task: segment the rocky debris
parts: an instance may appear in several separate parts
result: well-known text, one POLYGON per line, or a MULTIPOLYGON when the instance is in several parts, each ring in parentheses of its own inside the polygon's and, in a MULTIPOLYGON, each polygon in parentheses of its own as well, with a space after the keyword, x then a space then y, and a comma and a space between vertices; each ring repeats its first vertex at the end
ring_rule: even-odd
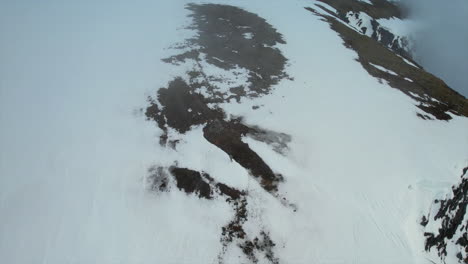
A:
POLYGON ((336 9, 337 14, 320 4, 316 5, 325 10, 331 15, 346 23, 354 28, 361 33, 370 37, 379 42, 386 47, 391 49, 398 54, 408 58, 412 58, 410 49, 409 41, 406 36, 398 36, 381 26, 377 19, 386 19, 390 18, 399 19, 403 17, 401 8, 394 3, 384 0, 372 0, 372 4, 357 0, 318 0, 336 9))
POLYGON ((387 29, 381 26, 376 19, 371 20, 372 29, 372 33, 371 37, 383 45, 389 48, 398 54, 410 60, 413 64, 417 65, 417 63, 412 60, 411 47, 408 39, 404 36, 398 36, 394 34, 387 29))
MULTIPOLYGON (((289 78, 285 70, 287 60, 275 45, 285 43, 282 35, 261 17, 234 6, 211 4, 189 4, 186 8, 191 11, 192 23, 189 27, 197 32, 196 36, 174 46, 177 51, 183 50, 179 54, 163 59, 164 62, 179 65, 186 63, 191 67, 185 76, 179 76, 170 81, 167 87, 159 89, 156 96, 148 98, 149 105, 145 113, 148 120, 154 121, 163 132, 160 138, 161 145, 176 150, 178 139, 172 139, 173 134, 184 134, 194 126, 203 126, 203 134, 205 139, 222 150, 249 172, 251 176, 259 182, 261 187, 280 201, 284 205, 297 210, 293 204, 288 204, 287 199, 278 195, 278 184, 284 180, 282 176, 274 173, 258 154, 242 141, 242 137, 248 136, 271 145, 276 152, 284 154, 292 137, 285 134, 244 125, 241 118, 228 118, 218 104, 234 99, 238 101, 243 97, 258 97, 269 93, 274 85, 284 78, 289 78), (227 71, 229 78, 212 73, 213 66, 217 72, 227 71), (239 78, 246 82, 239 82, 239 78)), ((159 167, 150 169, 148 179, 151 191, 168 191, 173 184, 179 190, 202 199, 212 200, 222 198, 232 207, 235 216, 221 229, 222 250, 218 257, 219 263, 223 263, 224 255, 231 245, 236 245, 251 262, 258 263, 258 254, 263 254, 268 261, 274 264, 279 263, 273 252, 275 245, 265 228, 259 226, 257 230, 264 230, 259 234, 248 234, 243 226, 248 220, 248 196, 245 191, 239 190, 217 181, 206 173, 175 166, 167 168, 159 167)))
POLYGON ((256 254, 263 254, 268 261, 273 264, 278 264, 279 260, 275 257, 273 249, 276 245, 267 232, 259 226, 261 230, 260 235, 250 239, 244 228, 244 225, 248 219, 248 207, 247 192, 238 190, 225 184, 218 182, 205 172, 200 172, 184 168, 173 166, 167 169, 162 167, 151 167, 148 179, 152 184, 150 189, 154 191, 167 191, 170 187, 169 175, 172 175, 178 189, 188 194, 194 194, 203 199, 211 200, 222 196, 232 208, 235 214, 230 222, 221 228, 221 232, 220 241, 222 245, 222 249, 218 256, 219 263, 224 263, 224 255, 230 245, 234 244, 240 248, 245 256, 253 263, 257 263, 258 261, 256 254))
POLYGON ((458 93, 449 87, 440 79, 420 68, 414 66, 407 63, 403 57, 399 56, 385 47, 377 41, 354 30, 340 22, 336 16, 322 14, 311 8, 305 8, 320 17, 330 24, 331 28, 338 33, 343 40, 346 47, 352 49, 357 52, 359 58, 357 59, 369 74, 381 80, 385 80, 390 86, 401 91, 410 97, 419 102, 418 108, 437 119, 442 120, 449 120, 452 118, 449 113, 457 115, 468 116, 468 100, 458 93), (374 66, 386 68, 388 71, 384 71, 380 68, 374 66))
POLYGON ((256 254, 263 254, 268 261, 273 264, 278 264, 279 260, 275 255, 273 250, 276 245, 265 230, 261 230, 260 235, 252 239, 249 239, 249 234, 246 233, 243 225, 248 219, 247 198, 244 192, 243 194, 235 199, 228 200, 235 212, 233 219, 226 225, 222 227, 221 241, 222 245, 222 250, 218 257, 219 263, 223 263, 223 257, 229 246, 234 243, 239 247, 247 258, 253 263, 258 263, 258 259, 256 254))
POLYGON ((170 180, 169 175, 166 169, 162 167, 151 166, 148 170, 149 175, 147 177, 147 182, 149 186, 149 190, 154 191, 158 191, 162 192, 169 191, 170 187, 169 183, 170 180))
POLYGON ((213 120, 224 119, 224 112, 214 106, 207 105, 230 101, 233 98, 239 101, 243 97, 257 97, 267 94, 275 84, 284 78, 289 78, 284 69, 287 61, 279 49, 274 47, 277 44, 285 44, 282 35, 262 18, 254 14, 233 6, 226 5, 208 4, 199 5, 189 4, 186 8, 192 12, 191 17, 193 21, 189 28, 198 31, 196 36, 176 45, 176 50, 183 49, 182 53, 162 60, 177 65, 191 60, 195 66, 187 74, 187 78, 178 77, 168 83, 168 87, 159 89, 156 97, 149 97, 148 101, 150 105, 145 112, 147 118, 156 122, 163 131, 160 139, 161 145, 166 145, 168 140, 167 129, 172 127, 180 133, 185 133, 193 126, 207 123, 213 120), (205 69, 206 65, 230 71, 236 76, 240 74, 238 69, 243 69, 247 74, 247 83, 230 87, 228 93, 219 87, 221 81, 223 86, 235 81, 212 75, 205 69))
POLYGON ((227 122, 227 121, 216 119, 207 124, 203 130, 204 136, 208 141, 221 149, 225 152, 234 160, 250 172, 251 175, 258 179, 260 184, 266 191, 274 193, 278 190, 278 183, 283 180, 282 176, 274 173, 258 154, 251 149, 248 144, 244 143, 241 138, 248 133, 252 129, 238 122, 234 121, 227 122))
POLYGON ((243 226, 246 221, 248 216, 247 205, 248 204, 245 195, 243 195, 238 198, 233 200, 228 201, 231 205, 235 213, 233 218, 229 223, 222 227, 222 231, 220 241, 222 245, 222 249, 218 256, 219 263, 223 263, 223 258, 229 246, 236 241, 245 241, 247 238, 247 234, 243 226))
POLYGON ((213 192, 211 186, 207 183, 206 178, 206 174, 184 168, 170 167, 169 170, 174 177, 178 189, 183 191, 187 193, 194 193, 200 197, 200 198, 211 199, 213 198, 213 192))
POLYGON ((417 113, 416 115, 420 118, 424 120, 434 120, 434 118, 430 117, 431 116, 425 114, 417 113))
POLYGON ((244 253, 248 258, 250 260, 254 263, 258 263, 258 259, 254 253, 259 252, 263 253, 265 257, 270 263, 275 264, 279 264, 279 259, 275 257, 273 250, 272 250, 276 245, 265 231, 260 231, 260 238, 256 237, 252 240, 243 242, 240 247, 244 253))
MULTIPOLYGON (((292 139, 286 134, 249 127, 236 120, 225 121, 225 114, 221 109, 207 105, 214 102, 218 102, 224 96, 212 81, 215 76, 208 76, 201 65, 202 57, 204 62, 224 69, 245 68, 249 73, 249 84, 244 87, 234 87, 236 97, 249 96, 258 96, 268 93, 269 89, 281 79, 288 76, 284 71, 286 60, 278 49, 271 47, 279 43, 285 43, 281 35, 263 19, 254 14, 232 6, 210 4, 198 5, 191 4, 186 7, 192 12, 193 23, 190 27, 198 32, 197 36, 179 45, 190 49, 184 53, 167 58, 163 61, 177 64, 189 60, 194 60, 199 67, 188 72, 189 78, 189 84, 181 77, 176 78, 170 82, 167 88, 162 88, 158 90, 157 98, 148 98, 150 105, 146 110, 146 117, 156 122, 163 132, 159 141, 164 145, 168 144, 167 128, 172 128, 181 133, 186 133, 193 125, 204 125, 204 138, 221 149, 259 180, 262 187, 269 192, 274 193, 278 191, 278 183, 283 180, 282 176, 274 173, 258 154, 242 141, 242 137, 248 134, 253 138, 267 143, 273 146, 274 150, 281 153, 287 148, 287 143, 292 139), (199 93, 200 88, 207 88, 209 93, 199 93), (252 38, 245 38, 245 33, 250 33, 252 38)), ((177 141, 169 141, 169 147, 176 148, 177 141)))
POLYGON ((337 10, 340 16, 344 20, 346 20, 346 14, 350 12, 364 12, 366 13, 375 19, 386 18, 403 18, 404 15, 401 9, 393 3, 389 1, 383 0, 370 0, 372 4, 367 3, 363 1, 355 0, 317 0, 329 5, 337 10))
MULTIPOLYGON (((276 192, 278 183, 282 181, 282 176, 274 173, 258 154, 251 149, 248 145, 242 141, 242 137, 248 134, 255 138, 271 144, 276 151, 280 152, 286 148, 290 138, 287 134, 263 130, 259 128, 251 128, 243 124, 238 120, 234 119, 230 121, 223 120, 224 114, 222 110, 209 108, 204 102, 204 97, 195 93, 190 93, 189 86, 181 79, 176 79, 169 84, 169 89, 160 89, 158 98, 161 105, 163 105, 163 110, 159 109, 158 104, 154 102, 147 108, 146 113, 148 119, 155 120, 163 131, 167 131, 167 127, 173 128, 182 133, 188 131, 191 126, 207 123, 203 129, 205 139, 220 148, 243 167, 249 171, 251 175, 258 179, 262 187, 269 192, 276 192)), ((161 137, 160 142, 168 143, 167 134, 164 133, 161 137)), ((174 148, 177 142, 173 141, 169 141, 169 146, 174 148)))
POLYGON ((237 200, 241 198, 241 196, 244 196, 245 194, 245 193, 233 188, 226 185, 222 183, 217 183, 216 186, 220 193, 228 197, 227 200, 237 200))
POLYGON ((205 54, 208 63, 224 69, 231 69, 237 67, 247 69, 249 73, 248 81, 250 90, 254 91, 256 96, 267 93, 273 85, 283 78, 288 76, 284 70, 287 59, 284 57, 279 49, 274 47, 277 44, 286 44, 282 35, 262 18, 255 14, 246 11, 238 7, 226 5, 208 4, 198 5, 190 4, 186 7, 193 12, 192 17, 194 21, 193 28, 198 31, 198 36, 188 41, 194 46, 200 47, 199 52, 205 54), (246 33, 252 37, 246 37, 246 33))
POLYGON ((203 124, 210 120, 217 118, 222 118, 224 114, 219 110, 214 110, 208 107, 205 102, 205 98, 201 95, 194 92, 192 88, 181 78, 179 77, 170 82, 167 88, 162 88, 158 90, 157 100, 162 107, 162 110, 154 99, 149 98, 150 105, 146 110, 146 115, 148 119, 156 121, 156 122, 161 129, 165 131, 169 127, 176 129, 178 132, 183 133, 187 132, 191 126, 196 125, 203 124))
MULTIPOLYGON (((176 46, 185 52, 162 60, 176 65, 187 61, 194 61, 197 67, 189 73, 191 80, 190 84, 197 88, 205 87, 210 95, 208 99, 212 102, 228 101, 232 98, 239 100, 241 96, 257 97, 268 93, 273 85, 277 84, 281 79, 289 77, 284 70, 287 60, 275 45, 286 43, 281 34, 263 19, 257 15, 234 6, 214 4, 189 4, 186 8, 192 12, 191 17, 194 21, 188 28, 197 31, 198 35, 176 46), (230 95, 220 89, 213 80, 219 80, 220 77, 207 74, 201 62, 226 70, 233 71, 240 68, 246 70, 248 76, 246 85, 230 87, 230 95)), ((225 80, 222 85, 227 85, 229 80, 225 80)))
POLYGON ((424 216, 420 224, 426 228, 430 225, 435 225, 437 228, 437 232, 425 232, 424 235, 426 238, 425 247, 426 251, 430 251, 432 248, 436 249, 439 256, 443 262, 447 254, 454 254, 458 259, 460 263, 468 263, 468 223, 466 214, 468 202, 468 167, 463 169, 463 173, 461 177, 461 182, 457 185, 452 187, 452 193, 448 195, 446 199, 442 200, 435 200, 433 206, 437 206, 436 214, 432 217, 429 213, 428 216, 424 216))

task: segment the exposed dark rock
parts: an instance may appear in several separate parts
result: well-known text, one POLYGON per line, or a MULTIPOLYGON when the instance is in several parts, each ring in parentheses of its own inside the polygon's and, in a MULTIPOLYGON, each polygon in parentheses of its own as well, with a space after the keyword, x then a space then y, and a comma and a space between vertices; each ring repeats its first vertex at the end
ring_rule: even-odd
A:
POLYGON ((216 186, 222 195, 225 195, 229 197, 228 199, 236 200, 240 198, 242 198, 240 197, 246 194, 234 188, 228 186, 222 183, 217 183, 216 186))
MULTIPOLYGON (((231 202, 235 202, 236 205, 240 199, 245 199, 246 192, 238 190, 225 184, 218 182, 205 172, 200 172, 184 168, 172 166, 169 170, 175 180, 178 189, 188 193, 196 193, 201 198, 212 199, 215 192, 222 196, 226 197, 226 201, 231 202)), ((153 167, 149 170, 152 172, 149 177, 153 180, 155 174, 160 179, 162 175, 164 179, 164 185, 167 186, 168 180, 166 180, 167 176, 168 176, 163 167, 153 167)))
MULTIPOLYGON (((246 192, 238 190, 225 184, 218 182, 208 174, 184 168, 173 167, 169 167, 169 172, 173 177, 179 190, 186 192, 188 194, 195 194, 201 198, 212 200, 216 198, 215 193, 226 198, 226 202, 230 204, 234 211, 234 216, 226 225, 221 228, 221 234, 220 241, 222 244, 222 250, 218 257, 219 263, 223 263, 224 255, 228 247, 233 244, 241 248, 246 257, 254 263, 258 262, 255 252, 264 254, 265 258, 272 264, 278 264, 279 260, 275 256, 273 251, 275 244, 266 231, 261 231, 260 236, 250 240, 248 235, 244 229, 244 225, 248 219, 248 213, 247 206, 248 204, 246 192)), ((151 173, 149 177, 155 184, 151 186, 151 190, 167 190, 169 182, 168 178, 169 174, 165 173, 166 169, 162 167, 153 167, 150 171, 151 173)))
POLYGON ((363 1, 355 0, 318 0, 331 6, 337 10, 341 16, 345 17, 347 13, 351 11, 356 12, 364 12, 368 14, 375 19, 396 17, 397 18, 403 18, 403 13, 401 9, 393 3, 385 0, 371 0, 372 4, 369 4, 363 1))
POLYGON ((178 189, 185 191, 187 193, 194 193, 200 197, 200 198, 211 199, 213 198, 213 193, 212 189, 209 185, 204 178, 201 173, 191 170, 184 168, 171 167, 169 170, 174 177, 178 189))
POLYGON ((231 200, 230 202, 233 207, 235 214, 233 218, 226 226, 222 227, 221 242, 223 243, 223 247, 227 247, 231 243, 232 243, 234 239, 245 239, 247 235, 242 225, 247 221, 247 201, 245 197, 240 197, 235 200, 231 200))
POLYGON ((268 234, 261 230, 260 234, 260 238, 256 237, 252 240, 245 241, 239 245, 242 250, 247 257, 254 263, 259 262, 255 254, 257 252, 263 253, 265 257, 270 263, 275 264, 279 264, 279 259, 275 257, 274 253, 272 249, 276 246, 274 242, 271 239, 268 234))
POLYGON ((275 264, 279 263, 279 259, 277 259, 274 255, 273 249, 276 245, 270 237, 270 235, 264 231, 263 230, 260 234, 260 240, 258 237, 254 239, 254 244, 257 250, 264 252, 266 257, 271 263, 275 264))
MULTIPOLYGON (((382 44, 382 45, 391 49, 398 54, 401 55, 411 61, 412 61, 412 56, 409 51, 409 46, 408 42, 406 38, 400 40, 398 36, 396 36, 391 32, 385 28, 381 27, 377 20, 373 19, 371 23, 373 30, 371 37, 375 40, 382 44), (402 44, 399 44, 401 40, 402 44)), ((413 61, 412 63, 417 64, 413 61)))
POLYGON ((248 235, 244 229, 243 225, 247 220, 248 216, 247 205, 247 201, 244 196, 239 199, 231 202, 235 211, 235 216, 227 225, 222 228, 221 242, 223 246, 222 251, 219 256, 220 263, 223 263, 222 259, 229 245, 235 242, 247 258, 253 263, 257 263, 258 259, 255 253, 263 254, 268 261, 273 264, 279 264, 279 259, 275 257, 273 250, 276 245, 270 237, 268 233, 263 230, 260 233, 260 237, 257 236, 253 239, 249 239, 248 235))
POLYGON ((400 18, 400 7, 397 6, 384 0, 377 0, 373 5, 357 0, 348 0, 344 1, 336 0, 322 0, 320 1, 332 6, 336 9, 336 13, 323 5, 324 4, 314 4, 332 16, 340 20, 349 25, 362 34, 366 34, 386 47, 407 58, 412 58, 410 51, 411 47, 406 36, 398 36, 394 34, 387 29, 380 25, 378 19, 383 18, 382 15, 400 18), (363 14, 370 16, 370 28, 363 26, 363 22, 369 18, 363 14), (356 25, 350 23, 351 17, 357 21, 356 25))
POLYGON ((468 167, 463 169, 463 173, 461 177, 461 182, 457 185, 452 187, 452 193, 445 199, 433 203, 439 205, 437 212, 433 218, 429 215, 426 219, 425 215, 424 218, 428 221, 420 223, 424 226, 433 221, 439 221, 440 223, 439 228, 437 233, 425 232, 424 235, 426 238, 425 248, 428 252, 434 247, 443 261, 447 255, 447 249, 448 243, 460 246, 462 250, 455 252, 461 263, 468 263, 468 222, 464 221, 467 212, 468 198, 468 177, 467 173, 468 167), (457 237, 455 234, 461 234, 457 237))
POLYGON ((422 119, 425 120, 433 120, 433 118, 429 117, 431 116, 420 114, 422 113, 417 113, 417 116, 422 119))
POLYGON ((429 221, 430 220, 425 217, 427 216, 423 216, 421 220, 420 224, 425 227, 428 223, 429 221))
POLYGON ((186 41, 177 47, 191 50, 181 53, 162 60, 169 63, 179 64, 188 60, 196 61, 199 67, 190 72, 190 77, 203 77, 200 83, 198 78, 192 78, 191 85, 203 86, 207 88, 207 92, 211 94, 210 102, 228 101, 232 98, 239 100, 241 96, 257 97, 268 93, 273 85, 277 84, 282 79, 288 77, 284 70, 287 60, 282 54, 279 49, 274 47, 277 44, 285 44, 282 35, 262 18, 257 15, 234 6, 213 4, 189 4, 186 8, 192 12, 191 16, 193 23, 189 28, 198 31, 197 36, 186 41), (226 70, 232 70, 238 67, 248 71, 248 83, 245 87, 239 86, 229 89, 235 95, 225 96, 214 83, 209 81, 217 78, 206 75, 201 64, 202 59, 207 63, 226 70))
MULTIPOLYGON (((193 126, 202 125, 205 139, 220 148, 249 172, 257 180, 264 189, 278 198, 282 204, 288 205, 285 198, 279 199, 278 184, 282 179, 282 175, 276 175, 257 153, 241 140, 246 135, 272 145, 275 151, 281 152, 285 150, 290 140, 288 135, 245 125, 238 118, 227 121, 224 112, 216 105, 234 99, 238 101, 243 97, 258 97, 269 93, 274 85, 284 78, 290 78, 285 71, 286 59, 275 45, 285 43, 282 35, 262 18, 254 14, 233 6, 212 4, 188 4, 187 9, 191 11, 192 25, 188 27, 198 32, 196 36, 176 45, 175 49, 183 51, 162 61, 178 65, 191 61, 195 66, 187 72, 186 78, 178 77, 168 83, 168 87, 159 89, 156 96, 148 98, 149 105, 146 111, 146 118, 156 122, 163 132, 160 138, 161 145, 175 149, 178 141, 171 138, 171 128, 182 134, 190 130, 193 126), (235 81, 212 75, 204 68, 206 64, 230 71, 238 77, 237 69, 242 69, 247 75, 247 84, 239 85, 235 81), (229 87, 220 89, 220 83, 229 87)), ((246 192, 219 182, 206 173, 175 166, 169 168, 169 173, 163 173, 167 169, 159 168, 147 178, 151 183, 152 190, 168 189, 172 181, 179 190, 209 200, 223 198, 233 208, 234 216, 221 230, 222 251, 219 255, 219 262, 223 263, 224 253, 232 243, 240 248, 251 262, 257 262, 256 254, 264 254, 265 258, 274 264, 280 262, 274 256, 273 249, 275 245, 266 231, 253 239, 244 229, 244 225, 248 218, 248 196, 246 192)))
POLYGON ((259 180, 262 187, 269 192, 276 192, 278 189, 278 183, 283 180, 281 176, 275 174, 259 155, 251 149, 248 144, 244 143, 240 138, 252 130, 252 129, 238 122, 233 121, 229 122, 217 119, 212 121, 205 126, 204 130, 204 136, 207 140, 221 149, 229 155, 233 159, 250 172, 252 176, 259 180))
POLYGON ((390 86, 401 91, 415 100, 420 102, 419 108, 429 114, 440 120, 448 120, 452 118, 448 113, 459 115, 468 116, 468 100, 458 93, 449 87, 440 79, 420 68, 412 66, 405 62, 403 58, 398 56, 393 52, 375 40, 359 33, 338 21, 335 16, 324 15, 317 12, 311 8, 306 9, 321 17, 330 24, 331 28, 338 33, 343 40, 345 46, 356 51, 359 57, 358 60, 365 69, 373 76, 377 78, 386 80, 390 86), (398 74, 394 75, 375 68, 372 64, 381 66, 398 74), (405 78, 413 79, 413 82, 409 82, 405 78))
POLYGON ((198 33, 196 37, 188 39, 182 44, 177 45, 177 48, 184 48, 184 52, 162 60, 168 63, 179 64, 189 60, 194 61, 197 66, 188 72, 188 83, 179 77, 170 82, 167 88, 161 88, 155 98, 148 98, 150 105, 146 110, 146 115, 148 119, 156 121, 159 127, 164 131, 160 141, 164 146, 167 142, 168 138, 166 131, 169 126, 181 133, 185 133, 191 126, 204 124, 212 120, 224 118, 224 113, 219 109, 207 107, 209 103, 218 103, 231 100, 233 98, 239 101, 243 96, 257 97, 268 93, 272 86, 288 76, 284 70, 287 60, 278 49, 273 46, 279 43, 285 43, 281 35, 269 24, 263 18, 234 6, 211 4, 200 5, 190 4, 186 6, 192 13, 193 24, 188 28, 195 29, 198 33), (231 80, 221 80, 215 76, 206 75, 202 62, 227 70, 239 68, 247 70, 248 74, 248 83, 243 86, 235 86, 230 88, 230 95, 221 92, 215 81, 221 81, 226 84, 231 80), (200 94, 199 89, 205 89, 205 96, 200 94))
MULTIPOLYGON (((434 103, 434 105, 429 106, 422 104, 417 105, 418 108, 424 111, 433 115, 436 119, 443 120, 449 120, 453 118, 447 113, 452 109, 447 105, 438 103, 434 103)), ((431 118, 426 118, 429 119, 431 118)))
POLYGON ((219 110, 210 109, 206 104, 202 95, 195 93, 191 87, 181 78, 177 78, 170 82, 168 88, 162 88, 158 90, 158 101, 164 107, 160 109, 155 101, 150 99, 150 105, 146 111, 146 116, 150 119, 155 120, 161 129, 166 130, 167 126, 171 127, 182 133, 184 133, 189 130, 191 126, 205 123, 209 120, 223 117, 223 113, 219 110))
POLYGON ((199 51, 206 55, 207 62, 223 69, 231 69, 237 66, 247 69, 249 72, 250 89, 254 91, 260 95, 268 92, 272 85, 276 84, 280 79, 287 76, 283 69, 287 60, 278 49, 273 46, 279 43, 286 44, 281 35, 269 24, 262 18, 257 15, 234 6, 211 4, 206 4, 200 5, 190 4, 186 7, 192 11, 192 17, 194 21, 193 29, 197 30, 199 34, 196 38, 189 40, 193 45, 201 47, 199 51), (250 34, 251 38, 246 37, 246 34, 250 34))
MULTIPOLYGON (((164 107, 161 111, 155 102, 147 109, 146 115, 157 122, 161 129, 166 130, 166 126, 171 127, 183 133, 190 129, 191 126, 201 124, 208 122, 204 129, 204 137, 211 143, 219 147, 254 176, 259 179, 261 186, 270 192, 277 192, 277 183, 283 180, 281 176, 275 174, 256 152, 252 151, 246 143, 242 142, 241 137, 249 133, 254 137, 270 143, 276 143, 274 149, 280 151, 285 148, 290 139, 286 134, 263 131, 259 129, 250 128, 236 120, 230 121, 225 121, 221 119, 224 115, 223 111, 210 109, 204 102, 203 96, 190 92, 190 88, 182 79, 178 78, 171 82, 168 89, 160 89, 158 99, 164 107)), ((161 141, 167 142, 167 135, 163 133, 161 141)), ((176 141, 170 146, 175 148, 176 141)))

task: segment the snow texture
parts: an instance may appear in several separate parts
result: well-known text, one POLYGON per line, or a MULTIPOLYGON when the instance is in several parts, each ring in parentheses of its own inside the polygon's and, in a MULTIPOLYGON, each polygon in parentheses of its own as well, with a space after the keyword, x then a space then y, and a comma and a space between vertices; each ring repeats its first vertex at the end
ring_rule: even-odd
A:
POLYGON ((398 76, 398 74, 381 66, 379 65, 374 64, 370 63, 368 63, 379 70, 390 74, 396 76, 398 76))
MULTIPOLYGON (((370 76, 356 60, 358 54, 343 46, 341 38, 320 18, 303 9, 311 1, 220 0, 215 3, 238 6, 263 18, 282 34, 288 44, 277 45, 289 62, 287 71, 293 79, 282 79, 267 96, 217 103, 228 116, 242 116, 246 124, 291 136, 287 151, 279 153, 270 145, 251 137, 242 138, 273 170, 285 176, 279 190, 298 208, 294 212, 263 189, 245 169, 214 145, 204 140, 202 126, 193 126, 184 135, 168 129, 169 137, 179 142, 176 148, 162 148, 157 139, 163 132, 154 123, 146 121, 139 109, 145 105, 145 95, 153 95, 157 88, 164 87, 176 76, 183 76, 193 65, 172 65, 159 60, 174 54, 168 47, 194 35, 194 31, 184 28, 191 23, 185 1, 154 1, 110 2, 78 1, 66 4, 49 0, 44 4, 20 2, 1 3, 0 27, 2 32, 0 75, 0 214, 0 262, 5 263, 58 263, 216 263, 222 246, 219 235, 221 228, 229 222, 234 212, 228 203, 220 199, 207 200, 181 191, 153 192, 148 184, 149 169, 158 164, 173 165, 207 173, 218 181, 248 192, 250 218, 245 227, 247 233, 259 235, 264 227, 275 244, 274 253, 280 263, 441 263, 439 257, 425 254, 423 230, 419 222, 436 197, 443 197, 458 180, 460 170, 468 164, 468 118, 452 115, 450 122, 422 120, 413 114, 418 110, 414 100, 370 76)), ((224 255, 224 263, 251 263, 238 247, 230 247, 224 255)), ((211 68, 212 73, 231 80, 232 73, 211 68)), ((266 257, 258 256, 258 263, 270 263, 266 257)))

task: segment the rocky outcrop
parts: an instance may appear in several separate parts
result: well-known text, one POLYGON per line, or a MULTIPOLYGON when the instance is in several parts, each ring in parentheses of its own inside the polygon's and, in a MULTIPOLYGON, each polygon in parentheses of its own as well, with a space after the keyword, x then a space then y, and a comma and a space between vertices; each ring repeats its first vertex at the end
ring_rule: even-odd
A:
MULTIPOLYGON (((234 99, 238 101, 243 97, 254 98, 268 94, 279 81, 290 76, 284 71, 287 60, 275 45, 285 43, 281 34, 263 19, 254 14, 233 6, 212 4, 190 4, 186 7, 191 13, 192 24, 188 27, 197 32, 196 36, 174 46, 174 50, 181 52, 162 60, 175 65, 189 65, 190 70, 185 75, 176 77, 165 87, 158 90, 156 96, 148 98, 149 105, 145 112, 147 119, 155 122, 163 132, 160 138, 160 145, 177 150, 178 141, 171 138, 174 134, 182 136, 196 126, 203 126, 203 138, 198 139, 214 145, 226 153, 234 161, 244 168, 252 178, 256 180, 264 191, 278 199, 284 206, 296 208, 279 194, 279 185, 284 180, 283 176, 274 172, 270 167, 242 138, 248 136, 272 146, 274 151, 284 154, 291 139, 288 135, 244 124, 241 117, 228 117, 219 105, 234 99), (222 72, 231 77, 219 76, 211 70, 222 72)), ((280 263, 274 252, 275 243, 270 236, 267 228, 258 225, 258 233, 249 232, 244 227, 249 219, 249 196, 247 191, 234 188, 216 180, 206 173, 173 165, 150 167, 148 179, 149 189, 154 192, 167 192, 175 189, 197 198, 206 200, 223 199, 231 206, 234 214, 230 222, 222 227, 220 237, 222 249, 218 257, 219 263, 223 263, 226 252, 232 245, 237 246, 251 263, 257 263, 260 257, 273 264, 280 263)))
POLYGON ((433 204, 432 212, 422 218, 421 225, 423 225, 426 231, 424 235, 426 239, 425 247, 426 251, 435 250, 443 261, 450 253, 458 258, 459 263, 468 263, 468 214, 466 214, 468 202, 468 167, 463 169, 460 183, 452 187, 452 191, 445 199, 439 200, 435 200, 433 204))
POLYGON ((257 234, 249 234, 244 227, 249 218, 248 201, 248 197, 247 193, 214 180, 208 173, 172 166, 168 168, 160 167, 150 169, 151 177, 148 178, 151 190, 158 192, 166 191, 171 188, 171 185, 184 192, 188 195, 194 195, 202 199, 210 200, 217 199, 224 199, 232 208, 234 214, 231 220, 221 228, 220 240, 222 247, 221 251, 218 256, 218 263, 224 263, 224 257, 229 246, 234 245, 241 249, 246 258, 253 263, 257 263, 259 255, 266 259, 270 264, 279 264, 279 259, 275 256, 274 249, 276 245, 265 228, 258 227, 261 231, 257 234), (161 181, 165 184, 160 185, 161 181))
MULTIPOLYGON (((468 100, 460 94, 449 87, 440 79, 424 70, 408 57, 403 56, 398 54, 377 40, 350 26, 340 18, 340 12, 337 13, 318 3, 315 7, 306 7, 306 9, 323 18, 324 21, 328 22, 333 30, 336 31, 343 40, 345 46, 357 52, 359 61, 363 67, 370 75, 388 83, 391 87, 399 90, 418 102, 417 106, 423 113, 417 113, 418 116, 427 120, 437 119, 442 120, 448 120, 452 119, 451 114, 464 116, 468 116, 468 100)), ((343 6, 347 7, 352 3, 361 1, 353 0, 346 5, 339 1, 328 0, 324 2, 346 11, 343 6)), ((362 6, 362 3, 356 6, 362 6)))
POLYGON ((382 44, 382 45, 407 58, 411 58, 411 47, 410 42, 407 36, 401 36, 380 24, 379 19, 403 19, 403 12, 400 7, 393 3, 385 0, 371 0, 372 4, 357 0, 317 0, 328 5, 336 10, 335 14, 338 19, 354 28, 361 33, 370 37, 382 44))

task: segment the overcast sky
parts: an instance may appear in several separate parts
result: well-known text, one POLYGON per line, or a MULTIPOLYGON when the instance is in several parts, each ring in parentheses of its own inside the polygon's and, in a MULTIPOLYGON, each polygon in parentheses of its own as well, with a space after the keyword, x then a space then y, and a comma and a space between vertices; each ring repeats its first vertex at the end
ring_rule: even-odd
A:
POLYGON ((427 70, 444 79, 449 86, 468 97, 468 0, 401 0, 409 5, 410 17, 419 22, 417 27, 414 33, 416 49, 415 57, 427 70))

